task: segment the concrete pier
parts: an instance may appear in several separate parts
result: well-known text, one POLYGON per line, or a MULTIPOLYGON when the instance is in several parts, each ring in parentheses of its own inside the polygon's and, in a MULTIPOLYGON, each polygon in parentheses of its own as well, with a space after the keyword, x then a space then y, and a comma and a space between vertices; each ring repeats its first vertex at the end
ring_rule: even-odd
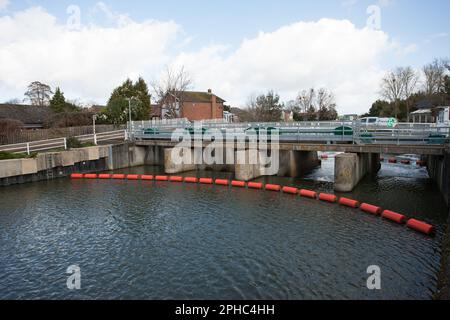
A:
POLYGON ((351 192, 363 177, 369 173, 374 174, 380 170, 380 159, 379 154, 370 154, 344 153, 336 156, 335 161, 335 183, 334 187, 337 192, 351 192))

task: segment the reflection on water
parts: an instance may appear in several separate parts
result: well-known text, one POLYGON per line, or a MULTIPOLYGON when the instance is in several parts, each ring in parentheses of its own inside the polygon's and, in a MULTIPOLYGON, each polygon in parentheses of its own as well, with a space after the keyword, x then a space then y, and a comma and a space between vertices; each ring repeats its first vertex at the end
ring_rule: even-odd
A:
MULTIPOLYGON (((407 299, 430 298, 435 288, 440 256, 439 247, 446 209, 436 188, 421 168, 384 164, 377 177, 364 179, 349 196, 426 220, 438 226, 437 237, 427 237, 406 228, 351 209, 279 193, 214 186, 192 185, 163 182, 78 180, 64 179, 3 188, 0 198, 0 266, 0 298, 70 298, 255 299, 351 299, 407 299), (72 292, 66 288, 66 267, 78 263, 82 273, 82 290, 72 292), (380 265, 382 272, 382 291, 370 291, 366 287, 368 265, 380 265)), ((333 158, 322 161, 322 166, 303 179, 266 177, 262 180, 332 192, 333 158)), ((159 167, 139 167, 122 171, 153 174, 162 173, 159 167)), ((230 173, 192 172, 184 174, 232 178, 230 173)))

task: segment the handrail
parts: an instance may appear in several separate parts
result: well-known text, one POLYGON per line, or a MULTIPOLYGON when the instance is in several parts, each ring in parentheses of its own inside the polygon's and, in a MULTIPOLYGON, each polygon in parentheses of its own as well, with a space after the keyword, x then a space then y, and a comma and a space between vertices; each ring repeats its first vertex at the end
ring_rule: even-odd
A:
MULTIPOLYGON (((0 145, 0 151, 3 151, 17 153, 26 153, 30 156, 31 152, 49 150, 58 148, 62 148, 67 149, 67 138, 58 138, 36 141, 15 144, 5 145, 0 145)), ((118 130, 114 131, 104 132, 100 133, 76 136, 75 138, 83 141, 87 141, 92 140, 96 145, 98 141, 102 141, 115 140, 120 139, 127 140, 128 136, 127 135, 126 130, 118 130)))

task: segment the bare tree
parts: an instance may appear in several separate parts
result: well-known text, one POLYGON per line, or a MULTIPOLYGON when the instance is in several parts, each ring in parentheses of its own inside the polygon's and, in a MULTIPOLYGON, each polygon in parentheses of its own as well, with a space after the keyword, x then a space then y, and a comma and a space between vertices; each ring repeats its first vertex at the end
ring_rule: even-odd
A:
POLYGON ((24 95, 28 98, 32 105, 43 106, 49 105, 50 98, 53 93, 50 87, 50 86, 47 85, 38 81, 34 81, 28 86, 27 90, 24 95))
POLYGON ((164 76, 159 83, 153 83, 152 86, 156 94, 158 101, 162 108, 162 117, 171 119, 179 117, 181 108, 183 104, 184 94, 191 86, 193 82, 189 74, 185 69, 183 65, 181 68, 175 70, 167 67, 164 76))
POLYGON ((387 73, 383 78, 381 82, 381 95, 392 103, 394 103, 394 114, 397 119, 398 113, 398 103, 400 99, 404 96, 404 82, 402 81, 403 75, 403 68, 396 68, 395 70, 387 72, 387 73))
POLYGON ((299 94, 297 98, 297 99, 300 109, 301 112, 306 113, 310 110, 313 105, 314 100, 316 96, 316 92, 315 92, 314 88, 312 88, 308 90, 302 90, 299 94))
POLYGON ((330 91, 324 88, 320 88, 317 92, 317 96, 316 101, 318 112, 318 120, 336 120, 337 116, 336 106, 334 94, 330 91))
POLYGON ((403 97, 405 100, 407 111, 407 122, 409 122, 409 117, 410 103, 409 99, 416 90, 419 78, 418 72, 414 71, 411 67, 407 67, 405 68, 401 68, 401 78, 403 89, 403 97))
POLYGON ((446 65, 448 64, 448 60, 444 59, 435 59, 432 63, 428 64, 423 67, 423 73, 425 78, 424 87, 425 92, 427 95, 431 95, 440 93, 444 86, 445 81, 446 65))

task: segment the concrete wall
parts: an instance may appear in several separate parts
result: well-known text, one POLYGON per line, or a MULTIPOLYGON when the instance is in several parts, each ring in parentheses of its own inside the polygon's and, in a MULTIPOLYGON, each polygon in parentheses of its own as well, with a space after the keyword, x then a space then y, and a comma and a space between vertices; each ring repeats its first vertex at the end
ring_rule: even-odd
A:
POLYGON ((427 166, 428 172, 430 176, 437 184, 442 194, 448 207, 450 204, 450 154, 448 150, 444 154, 444 156, 428 156, 427 162, 427 166))
POLYGON ((117 169, 141 165, 145 163, 146 152, 147 148, 137 146, 127 143, 105 146, 97 146, 57 152, 39 153, 36 158, 4 160, 0 161, 0 185, 8 185, 33 181, 45 180, 67 176, 75 172, 94 172, 117 169))
POLYGON ((352 191, 362 178, 367 174, 374 174, 380 170, 380 158, 379 154, 371 154, 363 153, 365 154, 349 153, 336 155, 335 162, 335 182, 334 187, 337 192, 348 192, 352 191))

